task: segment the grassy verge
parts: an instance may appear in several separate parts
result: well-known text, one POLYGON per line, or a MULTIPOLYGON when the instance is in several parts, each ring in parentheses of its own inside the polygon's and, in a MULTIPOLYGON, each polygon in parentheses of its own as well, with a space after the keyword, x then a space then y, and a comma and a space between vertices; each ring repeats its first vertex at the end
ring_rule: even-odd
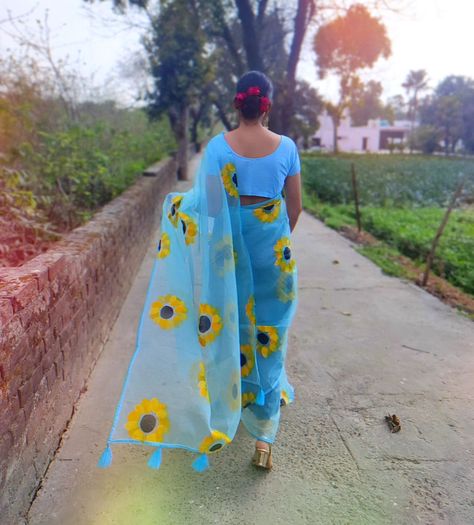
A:
MULTIPOLYGON (((315 195, 303 190, 303 206, 307 211, 321 220, 327 225, 359 243, 357 251, 368 258, 380 267, 385 274, 409 280, 419 284, 419 280, 424 268, 424 256, 410 257, 398 248, 397 233, 402 241, 400 246, 409 246, 408 253, 414 253, 416 244, 408 235, 409 243, 403 235, 403 229, 397 226, 395 221, 390 222, 390 215, 393 210, 367 208, 362 210, 363 215, 371 219, 363 221, 364 232, 358 234, 352 205, 331 205, 321 202, 315 195), (379 224, 388 224, 394 227, 384 229, 379 224), (384 218, 379 223, 373 219, 377 217, 384 218), (371 234, 378 232, 382 239, 371 234), (376 227, 370 228, 375 221, 376 227)), ((466 276, 460 281, 466 284, 467 290, 460 289, 446 280, 446 260, 438 259, 435 268, 441 275, 432 274, 427 290, 443 300, 467 313, 474 318, 474 297, 467 293, 474 284, 470 279, 471 259, 466 252, 466 262, 460 265, 459 271, 466 276), (439 272, 440 268, 444 271, 439 272)), ((459 256, 448 241, 444 247, 449 256, 455 254, 454 260, 460 260, 459 256)), ((460 229, 470 239, 463 227, 455 226, 458 221, 454 221, 452 235, 460 237, 460 229)), ((419 236, 418 230, 420 226, 416 222, 416 217, 408 217, 408 223, 414 220, 415 226, 411 229, 419 236)), ((436 213, 436 221, 432 221, 433 229, 428 235, 429 241, 433 237, 438 217, 436 213)), ((467 224, 468 231, 472 226, 470 221, 460 216, 460 224, 467 224)), ((422 219, 426 219, 426 212, 421 211, 422 219)), ((397 215, 400 210, 395 210, 397 215)), ((442 213, 442 209, 436 211, 442 213)), ((430 211, 428 214, 432 219, 430 211)))

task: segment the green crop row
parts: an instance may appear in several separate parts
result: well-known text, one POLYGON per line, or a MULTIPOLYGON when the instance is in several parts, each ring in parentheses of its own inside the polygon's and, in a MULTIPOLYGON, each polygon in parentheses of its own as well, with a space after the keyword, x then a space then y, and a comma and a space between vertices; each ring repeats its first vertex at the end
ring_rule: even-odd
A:
POLYGON ((351 164, 354 163, 360 200, 361 204, 372 206, 423 206, 442 207, 447 205, 461 176, 467 177, 461 202, 474 202, 474 161, 467 159, 435 157, 427 157, 415 155, 366 155, 344 154, 336 156, 318 154, 302 155, 302 170, 305 187, 309 192, 317 195, 322 201, 337 204, 344 204, 353 201, 353 194, 351 174, 351 164))

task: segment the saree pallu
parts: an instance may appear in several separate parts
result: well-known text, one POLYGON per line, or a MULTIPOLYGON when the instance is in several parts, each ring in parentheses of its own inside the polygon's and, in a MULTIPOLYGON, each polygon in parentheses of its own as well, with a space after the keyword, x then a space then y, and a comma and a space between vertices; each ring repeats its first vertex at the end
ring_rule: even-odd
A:
POLYGON ((147 464, 154 469, 160 467, 163 448, 183 448, 199 454, 193 463, 194 470, 201 471, 208 467, 208 454, 216 452, 233 440, 240 421, 255 438, 272 443, 279 425, 280 406, 293 400, 294 392, 286 376, 285 363, 289 327, 296 308, 296 266, 291 250, 289 223, 284 199, 280 196, 251 206, 241 206, 238 193, 238 174, 231 158, 217 149, 212 139, 206 148, 192 189, 185 193, 170 193, 164 200, 160 237, 137 334, 136 348, 128 369, 106 447, 98 463, 101 468, 109 466, 112 459, 111 444, 120 443, 147 445, 155 449, 147 464))

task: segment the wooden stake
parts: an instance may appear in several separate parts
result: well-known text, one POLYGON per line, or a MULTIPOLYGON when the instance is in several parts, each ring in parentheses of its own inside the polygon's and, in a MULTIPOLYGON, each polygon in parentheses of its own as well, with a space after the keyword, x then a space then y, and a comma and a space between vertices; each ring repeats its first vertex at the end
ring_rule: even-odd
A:
POLYGON ((355 167, 353 161, 351 164, 352 182, 354 197, 355 206, 356 218, 358 231, 360 234, 361 230, 361 220, 359 206, 359 200, 357 186, 355 167))
POLYGON ((466 178, 462 177, 452 197, 451 201, 441 222, 439 226, 436 234, 433 240, 431 248, 426 261, 426 266, 421 285, 425 287, 428 281, 429 274, 434 258, 437 246, 440 238, 446 226, 451 212, 464 186, 465 179, 466 178))

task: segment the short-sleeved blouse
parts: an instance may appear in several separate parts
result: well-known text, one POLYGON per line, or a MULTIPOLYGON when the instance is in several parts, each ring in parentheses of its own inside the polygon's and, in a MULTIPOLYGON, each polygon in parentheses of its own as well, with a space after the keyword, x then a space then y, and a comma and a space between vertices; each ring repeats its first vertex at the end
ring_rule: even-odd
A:
POLYGON ((224 131, 211 139, 212 147, 217 149, 218 156, 220 147, 227 158, 230 155, 236 168, 239 196, 252 195, 273 198, 281 193, 287 176, 293 176, 301 172, 300 161, 297 146, 291 138, 282 134, 279 146, 269 155, 254 158, 241 156, 232 149, 224 137, 224 131))

